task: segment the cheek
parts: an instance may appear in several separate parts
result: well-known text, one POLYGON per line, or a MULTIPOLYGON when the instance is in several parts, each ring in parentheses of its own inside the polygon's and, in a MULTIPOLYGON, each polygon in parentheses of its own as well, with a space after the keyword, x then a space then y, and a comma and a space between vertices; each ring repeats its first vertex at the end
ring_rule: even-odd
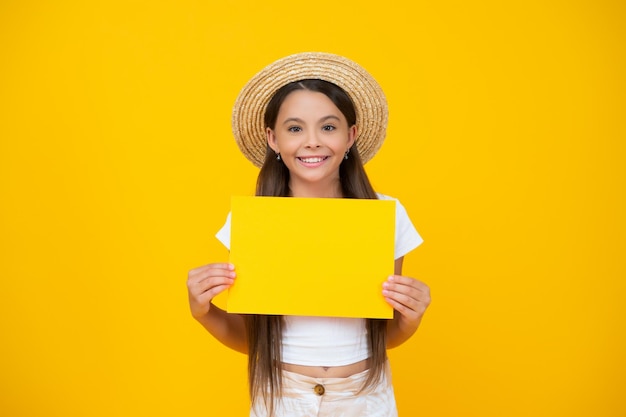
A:
POLYGON ((297 141, 293 140, 286 140, 282 139, 284 140, 277 140, 277 142, 276 142, 280 148, 281 152, 295 152, 298 148, 299 146, 297 141))

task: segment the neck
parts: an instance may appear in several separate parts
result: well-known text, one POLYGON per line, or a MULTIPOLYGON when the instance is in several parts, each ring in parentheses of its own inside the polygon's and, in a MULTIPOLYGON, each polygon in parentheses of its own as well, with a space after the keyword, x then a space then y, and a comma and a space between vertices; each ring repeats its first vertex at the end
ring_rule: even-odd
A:
POLYGON ((327 183, 304 183, 290 180, 289 187, 292 197, 317 198, 342 198, 343 194, 339 178, 337 178, 327 183))

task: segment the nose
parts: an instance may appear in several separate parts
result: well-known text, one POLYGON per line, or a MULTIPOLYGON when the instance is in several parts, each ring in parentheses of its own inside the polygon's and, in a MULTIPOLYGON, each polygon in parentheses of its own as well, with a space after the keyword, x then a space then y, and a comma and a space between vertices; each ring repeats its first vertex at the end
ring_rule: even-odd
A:
POLYGON ((306 138, 305 145, 306 148, 318 148, 321 146, 321 142, 317 132, 312 131, 308 133, 306 138))

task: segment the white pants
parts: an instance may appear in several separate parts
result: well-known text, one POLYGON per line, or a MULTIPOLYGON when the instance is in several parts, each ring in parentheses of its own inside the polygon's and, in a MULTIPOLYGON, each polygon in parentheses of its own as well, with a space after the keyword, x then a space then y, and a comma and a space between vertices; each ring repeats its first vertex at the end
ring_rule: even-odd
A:
MULTIPOLYGON (((397 412, 389 365, 388 361, 384 373, 379 383, 358 393, 370 370, 364 371, 346 378, 315 378, 287 371, 282 370, 283 384, 283 397, 276 400, 274 417, 283 417, 397 417, 397 412)), ((250 411, 250 417, 267 417, 268 413, 261 398, 250 411)))

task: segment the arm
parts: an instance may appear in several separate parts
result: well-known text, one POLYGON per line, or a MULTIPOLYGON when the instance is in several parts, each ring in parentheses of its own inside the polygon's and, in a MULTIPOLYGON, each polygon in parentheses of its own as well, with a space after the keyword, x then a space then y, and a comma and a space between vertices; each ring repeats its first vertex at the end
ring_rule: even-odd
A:
POLYGON ((212 299, 220 293, 229 288, 234 282, 236 274, 232 265, 224 263, 214 263, 194 269, 189 272, 187 283, 190 307, 193 317, 218 340, 226 346, 242 353, 248 353, 246 330, 243 316, 236 314, 230 314, 212 304, 212 299))
POLYGON ((402 272, 403 256, 395 261, 394 275, 390 277, 383 285, 383 294, 388 302, 394 309, 394 318, 387 323, 387 348, 393 348, 399 346, 411 337, 419 327, 424 313, 430 302, 430 291, 427 285, 415 279, 402 276, 402 272))

